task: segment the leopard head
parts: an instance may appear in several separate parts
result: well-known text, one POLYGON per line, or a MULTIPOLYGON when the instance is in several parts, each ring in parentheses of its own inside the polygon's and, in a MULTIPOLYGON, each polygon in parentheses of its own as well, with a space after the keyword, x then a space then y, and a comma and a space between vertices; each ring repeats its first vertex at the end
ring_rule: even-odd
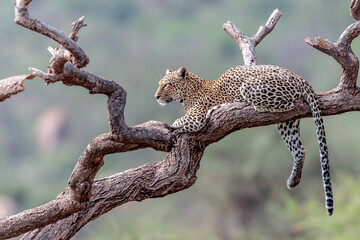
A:
POLYGON ((159 86, 155 94, 155 96, 158 102, 163 105, 169 103, 174 100, 177 101, 183 102, 184 100, 184 94, 186 91, 186 86, 188 75, 186 68, 182 67, 177 70, 178 71, 173 71, 167 70, 165 75, 159 82, 159 86))

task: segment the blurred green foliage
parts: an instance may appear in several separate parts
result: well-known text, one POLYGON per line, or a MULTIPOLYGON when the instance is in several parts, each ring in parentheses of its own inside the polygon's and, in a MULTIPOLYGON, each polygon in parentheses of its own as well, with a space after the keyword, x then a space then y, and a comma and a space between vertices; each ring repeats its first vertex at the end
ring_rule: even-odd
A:
MULTIPOLYGON (((175 1, 155 0, 149 1, 131 0, 76 0, 49 1, 37 0, 30 5, 30 15, 68 33, 72 21, 84 15, 89 26, 81 30, 79 42, 90 58, 88 70, 119 83, 127 90, 126 122, 131 126, 151 119, 171 123, 184 113, 180 103, 160 108, 153 97, 158 82, 167 68, 174 69, 184 66, 206 79, 214 79, 231 66, 242 64, 242 58, 237 45, 222 29, 222 23, 230 19, 244 32, 251 36, 268 18, 274 9, 279 8, 283 15, 275 29, 257 48, 258 63, 279 65, 290 69, 306 78, 317 92, 335 88, 341 75, 341 68, 334 60, 306 45, 303 38, 320 36, 335 41, 346 27, 354 21, 349 15, 349 1, 329 0, 272 0, 221 1, 217 0, 175 1)), ((286 181, 292 165, 292 159, 274 126, 246 129, 232 134, 206 149, 196 184, 189 189, 163 198, 123 205, 88 225, 73 238, 78 239, 164 239, 168 240, 185 239, 358 239, 360 189, 357 184, 360 171, 359 155, 360 129, 358 111, 325 118, 335 197, 335 211, 332 217, 327 217, 323 202, 323 194, 317 145, 312 119, 302 119, 302 139, 308 151, 302 181, 296 190, 287 190, 286 181)), ((85 146, 94 136, 108 131, 106 109, 106 97, 90 95, 82 88, 64 86, 59 83, 47 87, 39 78, 26 82, 24 92, 0 104, 0 196, 10 197, 17 205, 17 211, 38 206, 53 198, 64 189, 73 167, 85 146), (40 129, 45 127, 40 119, 53 109, 60 109, 64 122, 54 140, 55 148, 51 147, 49 142, 39 142, 40 129)), ((56 43, 45 37, 13 24, 13 5, 10 1, 0 1, 0 79, 28 72, 30 66, 45 70, 50 56, 46 50, 47 46, 57 47, 56 43)), ((108 156, 97 177, 102 177, 150 162, 160 161, 166 154, 148 149, 139 151, 108 156)), ((360 52, 359 40, 354 40, 352 47, 355 52, 360 52)))

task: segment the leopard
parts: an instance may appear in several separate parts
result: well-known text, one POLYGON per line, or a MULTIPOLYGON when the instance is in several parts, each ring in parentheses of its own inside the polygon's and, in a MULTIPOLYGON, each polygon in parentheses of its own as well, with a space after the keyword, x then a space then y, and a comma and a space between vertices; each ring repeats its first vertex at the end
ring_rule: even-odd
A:
MULTIPOLYGON (((159 82, 155 97, 160 104, 164 105, 174 101, 178 101, 184 105, 185 115, 175 120, 171 127, 174 129, 175 134, 197 132, 204 128, 208 122, 212 112, 225 104, 240 102, 245 102, 252 105, 257 112, 269 112, 276 113, 289 111, 295 108, 294 102, 303 97, 310 106, 315 125, 320 157, 322 178, 325 196, 325 206, 328 216, 332 215, 333 211, 333 194, 330 175, 330 168, 326 141, 325 130, 319 101, 313 89, 305 79, 289 70, 278 66, 270 65, 257 65, 253 66, 237 66, 227 69, 219 78, 212 80, 205 80, 193 73, 182 67, 175 71, 167 70, 165 75, 159 82)), ((292 190, 300 183, 305 157, 306 151, 300 139, 300 119, 286 121, 281 123, 277 123, 277 128, 286 145, 293 157, 293 166, 290 176, 287 181, 287 187, 292 190)))

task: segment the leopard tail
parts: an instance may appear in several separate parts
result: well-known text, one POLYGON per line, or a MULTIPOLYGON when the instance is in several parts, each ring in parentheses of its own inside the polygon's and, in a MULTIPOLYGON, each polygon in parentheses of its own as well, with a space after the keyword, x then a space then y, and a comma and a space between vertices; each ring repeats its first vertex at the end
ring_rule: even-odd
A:
POLYGON ((320 105, 314 92, 310 85, 306 84, 303 94, 306 100, 309 104, 311 109, 315 124, 316 128, 316 133, 318 141, 319 146, 319 150, 321 162, 323 185, 325 193, 325 205, 328 216, 332 215, 333 211, 333 194, 332 190, 330 172, 330 168, 328 156, 328 148, 327 148, 325 132, 322 116, 320 109, 320 105))

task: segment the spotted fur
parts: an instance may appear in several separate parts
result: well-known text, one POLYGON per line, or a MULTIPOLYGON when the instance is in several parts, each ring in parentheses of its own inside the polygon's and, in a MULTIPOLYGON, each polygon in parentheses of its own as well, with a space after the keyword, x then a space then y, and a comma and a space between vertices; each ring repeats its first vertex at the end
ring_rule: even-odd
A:
MULTIPOLYGON (((250 102, 258 112, 281 112, 288 111, 294 108, 293 102, 303 96, 309 104, 313 114, 319 146, 323 181, 325 193, 325 205, 329 216, 333 213, 333 197, 330 176, 328 154, 324 126, 318 101, 314 92, 310 85, 300 76, 286 69, 280 67, 267 65, 259 65, 257 66, 237 66, 229 69, 217 79, 210 81, 205 81, 193 73, 189 72, 183 67, 173 72, 167 70, 166 75, 159 81, 159 87, 155 95, 159 103, 164 104, 168 103, 174 100, 183 102, 185 110, 185 115, 175 121, 172 126, 177 133, 186 132, 196 132, 202 129, 205 125, 214 107, 227 103, 238 102, 250 102)), ((294 120, 277 124, 278 129, 294 159, 294 163, 292 171, 287 183, 289 189, 295 188, 300 182, 306 152, 301 142, 299 128, 300 120, 294 120)))

